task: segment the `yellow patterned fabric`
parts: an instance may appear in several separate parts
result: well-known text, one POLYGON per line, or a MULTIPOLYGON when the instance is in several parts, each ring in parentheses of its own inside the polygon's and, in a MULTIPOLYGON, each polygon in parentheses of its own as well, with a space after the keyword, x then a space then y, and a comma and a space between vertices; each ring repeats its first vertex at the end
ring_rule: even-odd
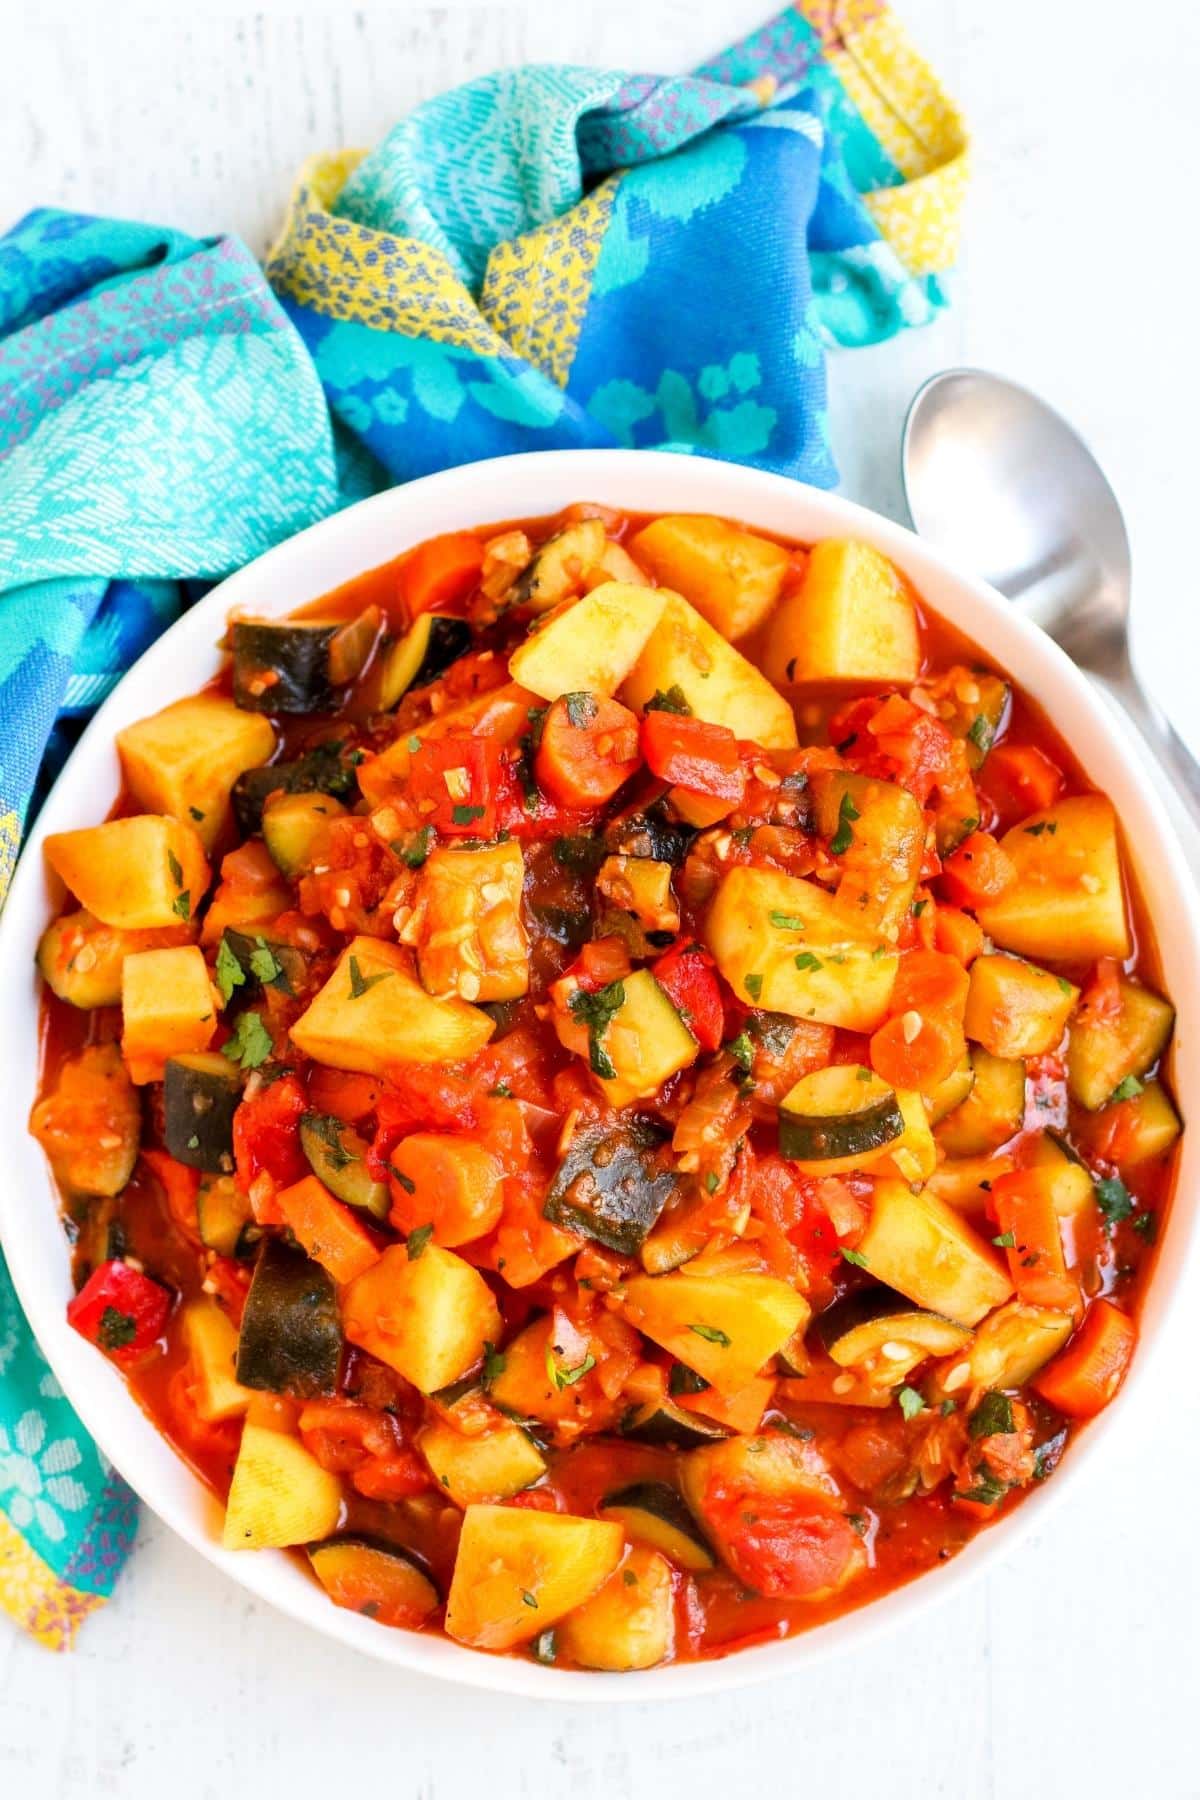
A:
POLYGON ((544 371, 560 388, 566 385, 591 293, 592 278, 612 212, 619 177, 611 177, 578 203, 570 212, 518 238, 495 246, 489 258, 480 300, 480 311, 513 350, 544 371))
POLYGON ((58 1577, 0 1510, 0 1601, 7 1612, 45 1647, 59 1651, 72 1648, 76 1631, 83 1619, 104 1604, 106 1595, 81 1591, 58 1577))

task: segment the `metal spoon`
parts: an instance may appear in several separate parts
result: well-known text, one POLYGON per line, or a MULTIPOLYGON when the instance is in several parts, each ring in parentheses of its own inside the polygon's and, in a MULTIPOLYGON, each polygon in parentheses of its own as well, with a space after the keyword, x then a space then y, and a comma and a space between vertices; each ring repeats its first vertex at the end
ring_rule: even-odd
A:
POLYGON ((1036 395, 1012 382, 983 371, 959 368, 932 377, 917 393, 908 412, 902 443, 903 481, 914 527, 960 564, 981 574, 1051 635, 1081 668, 1097 678, 1139 729, 1200 827, 1200 764, 1140 684, 1131 661, 1128 628, 1131 580, 1130 546, 1118 501, 1102 470, 1073 428, 1036 395))

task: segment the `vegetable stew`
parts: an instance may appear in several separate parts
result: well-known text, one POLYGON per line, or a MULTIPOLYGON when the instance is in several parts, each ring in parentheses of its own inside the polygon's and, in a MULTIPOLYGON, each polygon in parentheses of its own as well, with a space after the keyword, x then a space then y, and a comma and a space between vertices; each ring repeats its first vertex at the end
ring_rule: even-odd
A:
POLYGON ((46 841, 68 899, 38 949, 45 991, 44 1075, 31 1126, 53 1166, 75 1255, 71 1323, 115 1362, 160 1428, 225 1502, 227 1548, 294 1547, 332 1600, 393 1628, 439 1630, 476 1649, 613 1672, 718 1655, 807 1628, 933 1568, 1052 1475, 1079 1428, 1115 1396, 1136 1346, 1138 1300, 1169 1193, 1180 1122, 1163 1068, 1173 1024, 1110 806, 1013 681, 932 615, 887 560, 859 541, 795 547, 715 517, 630 518, 584 504, 563 515, 434 539, 289 618, 232 618, 220 679, 118 734, 124 788, 108 820, 46 841))

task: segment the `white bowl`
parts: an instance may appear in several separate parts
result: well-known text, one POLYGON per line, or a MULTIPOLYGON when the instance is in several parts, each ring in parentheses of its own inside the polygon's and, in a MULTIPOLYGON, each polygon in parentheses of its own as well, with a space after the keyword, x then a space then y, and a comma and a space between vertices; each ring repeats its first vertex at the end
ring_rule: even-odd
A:
MULTIPOLYGON (((143 656, 100 710, 63 772, 29 837, 0 929, 0 988, 6 1003, 0 1082, 20 1126, 36 1098, 38 999, 33 960, 37 941, 60 896, 47 878, 40 846, 47 833, 93 824, 104 818, 119 788, 116 730, 201 687, 220 667, 215 642, 233 605, 269 614, 288 612, 432 535, 488 522, 550 514, 582 498, 634 511, 714 511, 801 541, 846 534, 866 539, 895 561, 931 607, 969 636, 1048 713, 1097 787, 1112 796, 1159 945, 1166 988, 1178 1009, 1173 1078, 1181 1096, 1200 1091, 1200 931, 1192 883, 1159 800, 1093 689, 1059 649, 985 584, 959 574, 911 533, 854 504, 780 477, 706 459, 652 452, 584 451, 524 455, 463 467, 384 493, 310 529, 236 574, 198 604, 143 656)), ((1200 1187, 1200 1129, 1185 1135, 1175 1198, 1142 1317, 1142 1340, 1129 1381, 1115 1403, 1072 1446, 1056 1477, 975 1539, 954 1561, 860 1609, 792 1639, 748 1649, 727 1659, 618 1676, 557 1671, 524 1659, 486 1656, 439 1637, 386 1628, 333 1606, 301 1567, 284 1552, 230 1554, 219 1546, 219 1507, 136 1404, 116 1370, 66 1324, 65 1310, 71 1291, 68 1248, 41 1150, 19 1127, 10 1136, 8 1175, 0 1187, 0 1238, 23 1306, 54 1371, 88 1429, 145 1502, 210 1562, 255 1594, 323 1634, 406 1669, 485 1689, 548 1699, 644 1701, 716 1691, 798 1671, 950 1594, 1046 1519, 1048 1509, 1089 1475, 1095 1485, 1101 1450, 1112 1446, 1147 1380, 1164 1315, 1181 1283, 1200 1187)))

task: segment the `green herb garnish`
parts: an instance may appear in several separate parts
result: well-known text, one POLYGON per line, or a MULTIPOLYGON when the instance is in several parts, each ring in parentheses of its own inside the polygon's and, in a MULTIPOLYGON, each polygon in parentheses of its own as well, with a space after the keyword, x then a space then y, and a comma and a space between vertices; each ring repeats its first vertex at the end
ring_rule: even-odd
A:
POLYGON ((578 989, 571 997, 569 1003, 571 1012, 588 1027, 589 1067, 600 1079, 615 1079, 616 1070, 603 1045, 604 1036, 612 1019, 625 1002, 624 982, 619 979, 594 992, 578 989))
POLYGON ((228 1004, 235 989, 245 984, 246 975, 239 960, 230 947, 227 937, 223 935, 219 945, 215 963, 215 974, 216 982, 224 1003, 228 1004))
POLYGON ((1116 1225, 1130 1217, 1134 1210, 1134 1202, 1123 1181, 1116 1176, 1095 1181, 1096 1199, 1104 1220, 1106 1232, 1110 1234, 1116 1225))
POLYGON ((812 951, 804 951, 797 955, 794 960, 796 968, 801 971, 818 971, 822 969, 823 963, 812 951))
POLYGON ((1131 1074, 1125 1077, 1114 1089, 1110 1097, 1110 1102, 1122 1102, 1135 1098, 1144 1091, 1144 1084, 1135 1076, 1131 1074))
POLYGON ((926 1410, 926 1403, 920 1393, 910 1386, 906 1385, 900 1388, 897 1398, 901 1412, 905 1420, 910 1420, 926 1410))
POLYGON ((744 977, 744 985, 747 993, 751 999, 757 1002, 761 997, 763 982, 763 975, 758 972, 751 972, 744 977))
POLYGON ((1010 1435, 1015 1429, 1012 1402, 1006 1394, 994 1390, 985 1394, 970 1416, 968 1423, 969 1436, 973 1439, 980 1439, 998 1435, 1010 1435))
POLYGON ((839 808, 837 829, 829 844, 830 853, 834 855, 842 855, 849 849, 854 840, 851 824, 859 819, 860 814, 854 803, 850 793, 847 789, 842 795, 839 808))
POLYGON ((433 1234, 433 1223, 427 1223, 416 1228, 409 1233, 406 1242, 409 1262, 419 1259, 428 1245, 433 1234))
POLYGON ((351 997, 355 999, 363 997, 370 989, 388 977, 393 971, 385 970, 366 976, 362 974, 357 957, 351 954, 348 961, 351 997))
POLYGON ((840 1246, 840 1255, 847 1262, 857 1267, 864 1268, 869 1268, 868 1260, 863 1254, 856 1250, 840 1246))
POLYGON ((724 1348, 730 1346, 732 1340, 723 1330, 707 1325, 696 1323, 690 1323, 687 1328, 692 1332, 706 1341, 724 1348))
POLYGON ((104 1309, 97 1328, 97 1342, 103 1349, 112 1350, 128 1347, 135 1339, 137 1332, 136 1318, 109 1304, 104 1309))
POLYGON ((596 700, 592 694, 585 691, 568 693, 564 697, 568 718, 571 726, 577 729, 585 729, 597 718, 598 708, 596 700))
POLYGON ((687 716, 691 716, 692 708, 679 684, 673 684, 668 690, 658 690, 645 704, 644 711, 660 711, 687 716))

